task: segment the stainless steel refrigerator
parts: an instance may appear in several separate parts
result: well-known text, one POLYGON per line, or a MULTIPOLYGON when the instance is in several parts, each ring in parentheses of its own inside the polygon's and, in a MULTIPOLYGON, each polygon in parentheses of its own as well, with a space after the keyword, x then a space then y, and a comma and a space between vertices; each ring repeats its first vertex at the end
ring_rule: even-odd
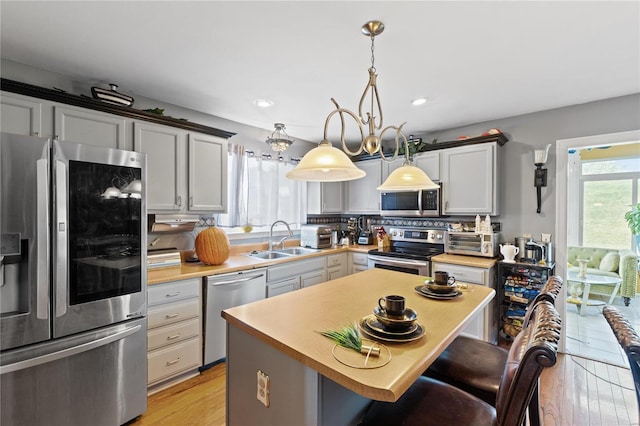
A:
POLYGON ((145 154, 1 133, 0 143, 0 425, 120 425, 138 416, 146 410, 147 361, 146 349, 146 257, 145 154))

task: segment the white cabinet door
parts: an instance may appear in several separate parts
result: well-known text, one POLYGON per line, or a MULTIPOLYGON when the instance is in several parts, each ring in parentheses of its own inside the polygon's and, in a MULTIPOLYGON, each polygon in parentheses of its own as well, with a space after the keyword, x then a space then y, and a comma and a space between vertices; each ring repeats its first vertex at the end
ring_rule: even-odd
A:
POLYGON ((6 92, 2 92, 0 99, 0 126, 2 132, 23 135, 49 137, 51 129, 43 133, 42 126, 42 119, 43 101, 39 99, 23 96, 6 92))
POLYGON ((300 287, 303 288, 308 287, 322 283, 327 281, 326 276, 326 271, 324 268, 319 270, 313 271, 300 275, 300 287))
POLYGON ((131 149, 126 137, 127 133, 127 120, 121 117, 111 114, 65 106, 54 106, 54 112, 55 118, 54 133, 59 140, 82 144, 86 144, 116 149, 131 149))
POLYGON ((267 298, 290 292, 298 289, 299 285, 299 277, 293 277, 284 280, 267 284, 267 298))
POLYGON ((163 212, 180 212, 183 206, 188 201, 183 199, 186 193, 186 169, 185 146, 186 132, 179 129, 142 122, 134 122, 134 150, 147 153, 147 207, 150 214, 156 211, 163 212))
POLYGON ((196 134, 191 133, 188 138, 189 165, 188 182, 189 198, 188 210, 195 212, 226 212, 227 194, 227 140, 213 136, 196 134))
POLYGON ((307 187, 307 210, 309 214, 338 213, 342 213, 343 209, 343 188, 344 186, 342 182, 308 182, 307 187))
POLYGON ((419 168, 425 172, 429 177, 433 181, 440 181, 440 153, 437 151, 432 151, 430 152, 416 154, 413 161, 415 166, 419 168))
POLYGON ((454 215, 498 214, 497 207, 496 143, 491 143, 481 144, 452 148, 441 151, 441 180, 443 184, 443 214, 454 215))
POLYGON ((377 188, 382 182, 382 160, 369 160, 365 161, 356 162, 355 165, 366 172, 366 176, 360 179, 353 180, 346 182, 347 188, 347 213, 372 213, 379 214, 380 209, 379 194, 377 188))

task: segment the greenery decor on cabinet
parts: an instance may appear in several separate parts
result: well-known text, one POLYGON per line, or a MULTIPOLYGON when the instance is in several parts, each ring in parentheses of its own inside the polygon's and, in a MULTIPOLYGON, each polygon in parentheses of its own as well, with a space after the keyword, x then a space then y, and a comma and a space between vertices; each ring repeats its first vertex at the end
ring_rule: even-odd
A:
POLYGON ((195 248, 198 259, 207 265, 219 265, 224 263, 229 258, 230 252, 230 244, 227 235, 221 228, 215 227, 211 227, 205 229, 198 234, 195 241, 195 248))

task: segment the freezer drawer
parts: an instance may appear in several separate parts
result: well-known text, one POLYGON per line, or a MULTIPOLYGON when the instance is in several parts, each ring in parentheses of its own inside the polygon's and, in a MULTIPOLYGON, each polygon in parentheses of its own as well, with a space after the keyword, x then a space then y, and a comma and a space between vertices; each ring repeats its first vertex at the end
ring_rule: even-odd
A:
POLYGON ((17 426, 60 425, 70 426, 79 425, 120 425, 142 414, 147 408, 146 389, 147 376, 146 361, 146 320, 145 318, 91 332, 9 353, 3 353, 0 380, 1 399, 0 424, 17 426))

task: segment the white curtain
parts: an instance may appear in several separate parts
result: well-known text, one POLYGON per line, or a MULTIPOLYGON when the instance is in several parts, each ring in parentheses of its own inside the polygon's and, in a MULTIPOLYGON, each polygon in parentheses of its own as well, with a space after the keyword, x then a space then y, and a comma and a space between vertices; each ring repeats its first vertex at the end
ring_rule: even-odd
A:
POLYGON ((256 155, 252 152, 246 152, 242 146, 230 144, 229 149, 228 178, 228 213, 218 215, 217 222, 219 226, 230 227, 237 227, 249 224, 255 227, 268 226, 277 220, 284 220, 293 226, 304 222, 306 213, 306 183, 286 178, 286 174, 296 166, 280 159, 274 159, 269 155, 256 155))

